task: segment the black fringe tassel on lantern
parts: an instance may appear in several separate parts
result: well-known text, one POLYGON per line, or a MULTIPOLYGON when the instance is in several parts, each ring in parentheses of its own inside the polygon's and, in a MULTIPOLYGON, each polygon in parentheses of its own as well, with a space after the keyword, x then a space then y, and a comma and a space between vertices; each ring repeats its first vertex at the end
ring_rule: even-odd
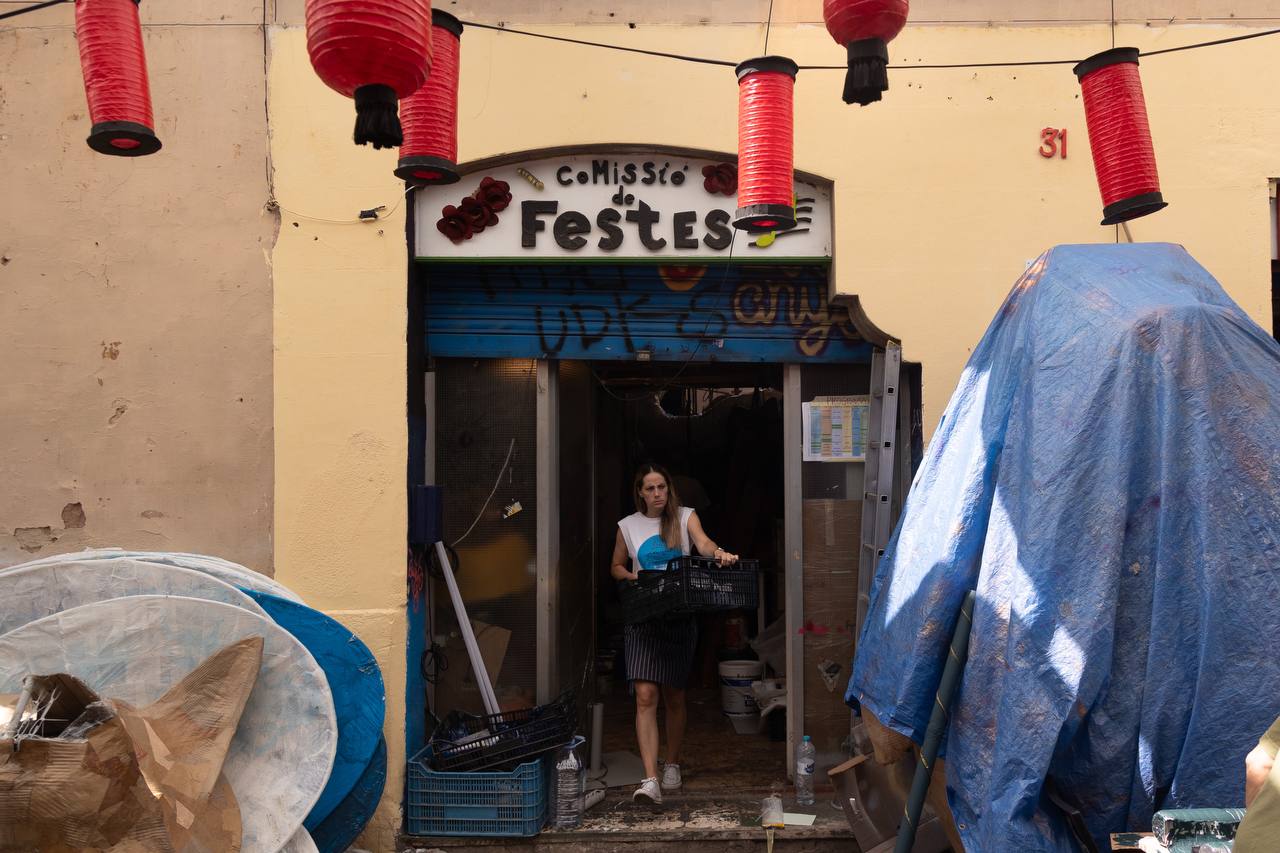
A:
POLYGON ((403 141, 402 127, 398 115, 399 102, 395 90, 386 85, 374 84, 355 89, 354 98, 357 115, 354 132, 354 142, 358 145, 370 144, 376 149, 399 147, 403 141))
POLYGON ((847 104, 858 104, 864 106, 882 99, 882 93, 890 87, 887 73, 888 55, 887 44, 881 38, 871 38, 848 43, 847 48, 848 66, 843 93, 843 101, 847 104))
POLYGON ((413 95, 428 78, 432 64, 431 15, 430 0, 304 0, 308 56, 317 75, 333 90, 354 100, 357 114, 352 140, 358 145, 370 144, 379 149, 399 146, 404 138, 398 114, 399 100, 413 95))

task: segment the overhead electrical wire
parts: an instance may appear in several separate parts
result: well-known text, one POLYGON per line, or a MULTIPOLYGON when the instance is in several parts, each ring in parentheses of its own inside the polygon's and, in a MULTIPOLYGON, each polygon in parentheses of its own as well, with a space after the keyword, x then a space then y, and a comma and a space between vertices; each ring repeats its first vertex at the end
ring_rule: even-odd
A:
POLYGON ((0 20, 18 16, 27 13, 36 11, 66 2, 69 0, 46 0, 46 2, 42 2, 31 5, 6 12, 0 14, 0 20))
MULTIPOLYGON (((739 63, 734 61, 612 44, 511 28, 501 24, 491 24, 462 20, 463 26, 583 46, 611 50, 693 63, 735 68, 739 63)), ((1055 59, 1051 60, 1022 60, 998 62, 976 62, 888 65, 890 70, 932 70, 1075 65, 1082 59, 1055 59)), ((1280 34, 1280 28, 1200 42, 1169 48, 1139 52, 1141 57, 1156 56, 1256 39, 1280 34)), ((45 0, 40 2, 0 14, 1 20, 61 4, 74 0, 45 0)), ((835 65, 800 65, 799 70, 827 70, 848 72, 847 64, 835 65)), ((770 20, 766 25, 766 40, 770 20)))
MULTIPOLYGON (((738 65, 736 61, 650 50, 622 45, 578 39, 512 28, 500 25, 463 21, 464 26, 548 40, 701 64, 734 67, 738 65)), ((892 70, 928 70, 1072 65, 1080 63, 1081 59, 1031 60, 926 64, 900 64, 886 66, 892 70)), ((1280 34, 1280 28, 1157 50, 1141 52, 1140 56, 1155 56, 1265 37, 1280 34)), ((837 65, 800 65, 799 70, 825 70, 848 71, 847 64, 837 65)))
POLYGON ((286 213, 293 217, 321 223, 342 225, 361 224, 385 221, 397 211, 409 193, 422 187, 415 185, 409 185, 405 191, 389 209, 384 204, 362 211, 357 217, 349 219, 335 219, 318 217, 292 210, 281 205, 274 197, 267 199, 266 210, 276 210, 282 213, 286 213))
POLYGON ((694 63, 731 67, 735 67, 739 62, 638 48, 571 38, 510 28, 506 26, 467 21, 462 21, 464 26, 566 43, 612 50, 694 63))

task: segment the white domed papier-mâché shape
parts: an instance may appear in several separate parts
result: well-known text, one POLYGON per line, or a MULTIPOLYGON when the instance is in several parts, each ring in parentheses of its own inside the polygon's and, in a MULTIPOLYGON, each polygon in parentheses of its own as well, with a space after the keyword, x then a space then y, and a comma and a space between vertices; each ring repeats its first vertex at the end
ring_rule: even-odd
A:
POLYGON ((134 551, 116 548, 101 548, 53 555, 0 569, 1 573, 52 563, 124 558, 124 557, 203 572, 233 586, 269 593, 301 603, 302 599, 294 592, 268 576, 239 564, 214 556, 178 552, 134 551))
POLYGON ((128 596, 149 595, 179 596, 214 601, 232 605, 266 616, 261 607, 245 592, 210 575, 197 571, 127 558, 116 558, 71 562, 51 562, 0 573, 0 636, 33 621, 82 605, 128 596))

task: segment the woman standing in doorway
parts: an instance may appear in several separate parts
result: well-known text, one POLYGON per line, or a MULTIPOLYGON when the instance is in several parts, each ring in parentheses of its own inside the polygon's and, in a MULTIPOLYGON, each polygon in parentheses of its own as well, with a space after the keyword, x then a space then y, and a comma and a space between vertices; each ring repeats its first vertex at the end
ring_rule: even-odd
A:
MULTIPOLYGON (((636 704, 636 732, 646 777, 633 795, 633 800, 645 799, 660 805, 663 791, 677 791, 681 786, 679 755, 686 724, 685 689, 697 643, 697 622, 693 616, 680 619, 660 620, 626 625, 624 634, 627 677, 633 686, 636 704), (664 770, 659 784, 657 762, 659 742, 657 711, 660 693, 666 708, 667 748, 664 770)), ((650 464, 639 467, 634 481, 633 494, 637 512, 620 520, 610 570, 615 581, 636 581, 639 571, 665 570, 669 560, 690 554, 690 544, 699 554, 729 565, 739 558, 721 549, 705 534, 695 510, 681 507, 670 477, 662 467, 650 464)))

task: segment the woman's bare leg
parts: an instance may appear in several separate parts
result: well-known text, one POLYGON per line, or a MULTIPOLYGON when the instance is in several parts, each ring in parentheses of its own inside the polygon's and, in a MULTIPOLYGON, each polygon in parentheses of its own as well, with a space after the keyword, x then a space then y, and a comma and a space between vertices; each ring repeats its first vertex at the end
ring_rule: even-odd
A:
POLYGON ((687 722, 686 691, 682 688, 675 688, 663 684, 661 690, 666 709, 666 722, 667 738, 666 763, 679 765, 679 757, 687 722))
POLYGON ((658 777, 657 762, 659 743, 659 733, 657 721, 657 712, 659 697, 659 687, 655 682, 636 680, 634 684, 636 708, 636 729, 638 744, 646 777, 658 777))

